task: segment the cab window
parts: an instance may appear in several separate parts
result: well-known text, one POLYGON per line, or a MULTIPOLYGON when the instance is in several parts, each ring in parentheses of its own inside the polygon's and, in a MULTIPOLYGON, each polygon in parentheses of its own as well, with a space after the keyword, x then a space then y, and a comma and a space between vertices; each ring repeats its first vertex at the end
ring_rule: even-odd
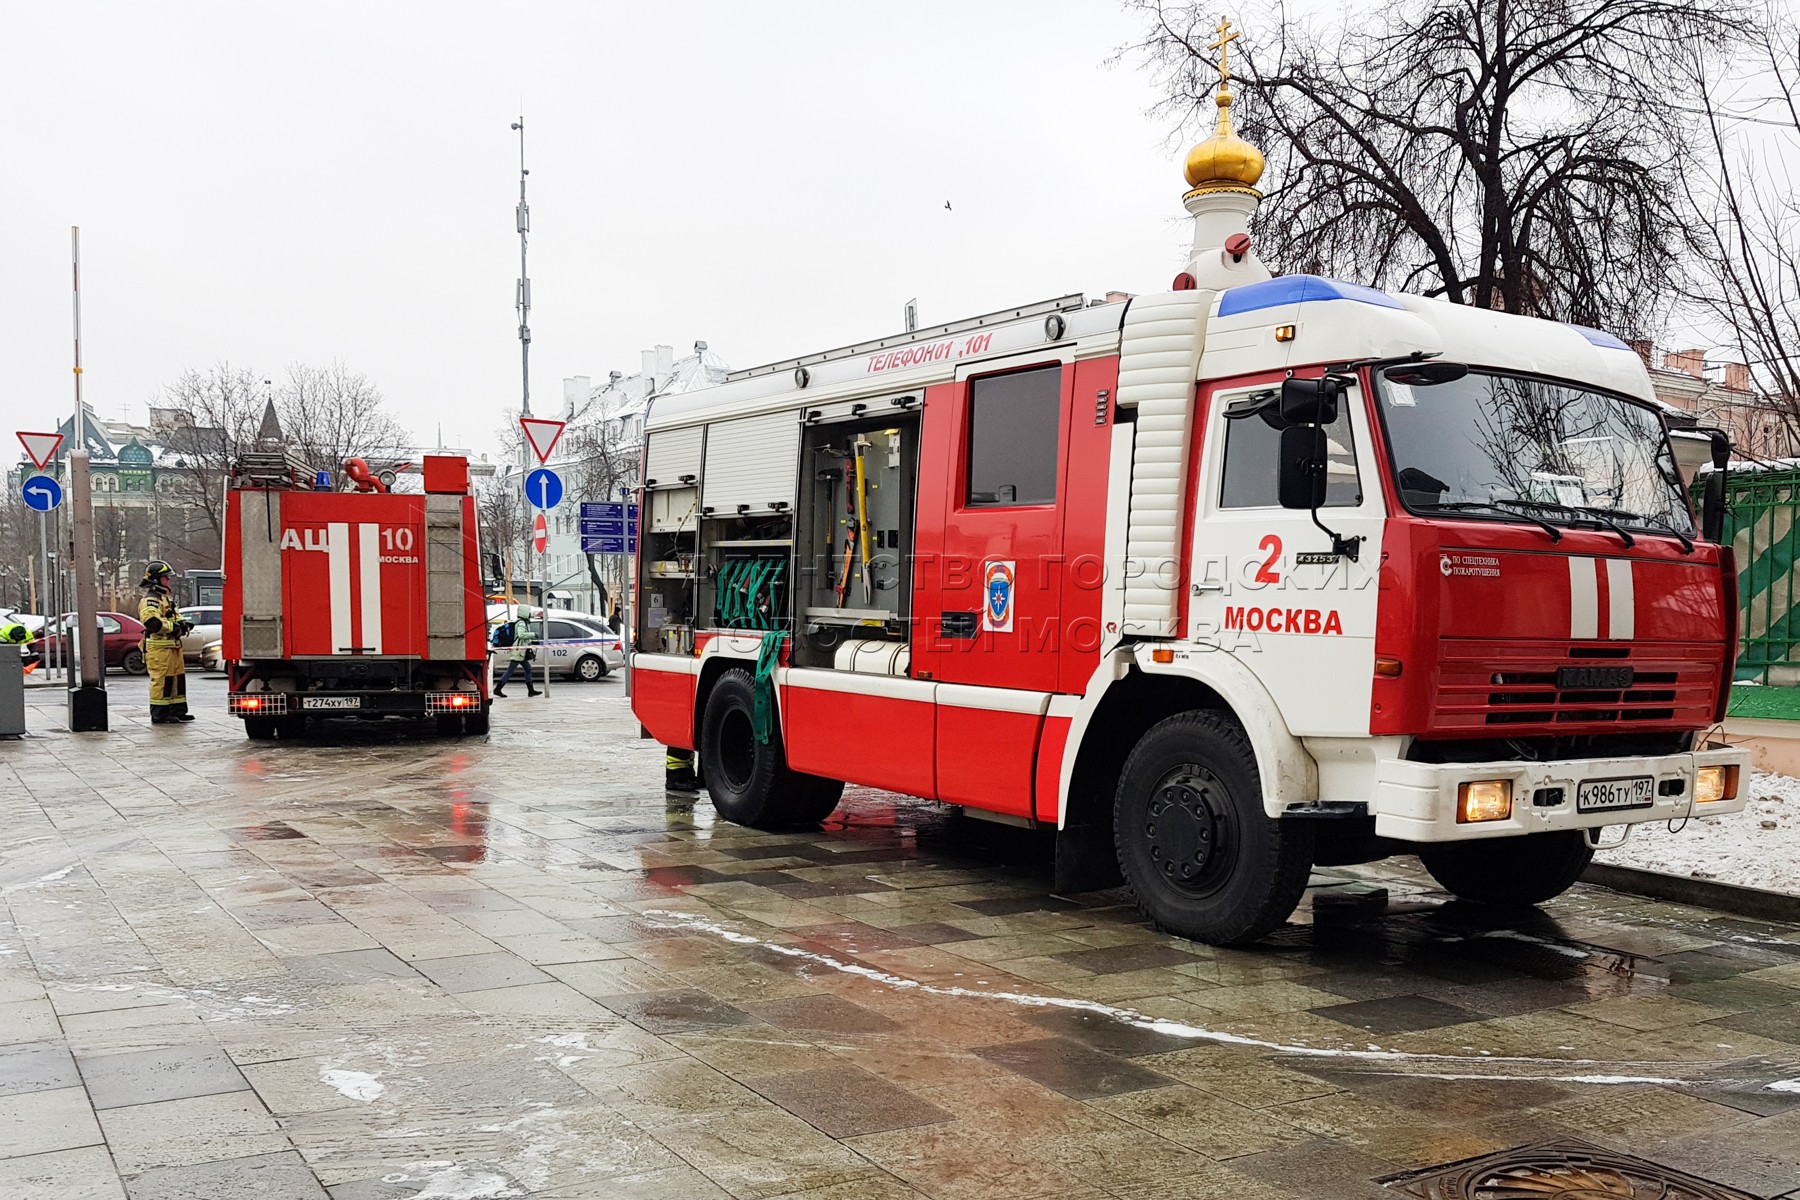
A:
POLYGON ((1062 366, 1054 365, 971 380, 969 396, 968 462, 965 508, 1054 505, 1056 499, 1062 366))
MULTIPOLYGON (((1225 441, 1220 502, 1221 509, 1279 506, 1278 477, 1279 428, 1260 416, 1223 421, 1225 441)), ((1337 421, 1326 427, 1328 452, 1326 507, 1356 506, 1362 502, 1348 403, 1340 403, 1337 421)))

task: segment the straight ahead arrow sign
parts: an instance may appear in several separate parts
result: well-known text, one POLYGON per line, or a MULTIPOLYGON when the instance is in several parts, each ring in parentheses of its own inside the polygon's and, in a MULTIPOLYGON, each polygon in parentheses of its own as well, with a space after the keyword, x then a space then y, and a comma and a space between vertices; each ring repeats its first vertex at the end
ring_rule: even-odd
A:
POLYGON ((538 418, 520 417, 520 424, 540 464, 545 464, 564 431, 565 422, 538 418))
POLYGON ((49 433, 18 431, 17 435, 35 467, 41 470, 45 468, 55 456, 63 440, 63 435, 53 432, 49 433))

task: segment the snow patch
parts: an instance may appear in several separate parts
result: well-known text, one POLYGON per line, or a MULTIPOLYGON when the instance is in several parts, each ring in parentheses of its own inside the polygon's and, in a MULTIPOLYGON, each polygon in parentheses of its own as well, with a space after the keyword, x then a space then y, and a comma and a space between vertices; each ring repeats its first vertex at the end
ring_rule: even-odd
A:
POLYGON ((61 869, 39 877, 33 882, 40 883, 55 882, 67 877, 75 869, 77 864, 71 864, 61 869))
POLYGON ((1774 1081, 1764 1086, 1764 1090, 1788 1093, 1800 1093, 1800 1078, 1774 1081))
POLYGON ((1743 812, 1633 826, 1631 836, 1621 847, 1601 851, 1601 860, 1612 864, 1791 894, 1800 896, 1800 779, 1754 771, 1749 775, 1749 800, 1743 812))
POLYGON ((320 1072, 320 1080, 347 1097, 365 1104, 370 1103, 385 1093, 385 1087, 374 1074, 342 1069, 327 1069, 320 1072))

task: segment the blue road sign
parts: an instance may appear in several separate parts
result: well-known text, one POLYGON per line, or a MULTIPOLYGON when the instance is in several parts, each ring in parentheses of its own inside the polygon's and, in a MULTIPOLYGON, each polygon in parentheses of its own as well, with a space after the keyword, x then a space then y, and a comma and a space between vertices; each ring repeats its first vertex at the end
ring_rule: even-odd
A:
POLYGON ((635 554, 637 547, 636 537, 591 536, 585 535, 582 538, 582 552, 588 554, 635 554))
POLYGON ((583 554, 635 554, 637 549, 639 505, 619 502, 590 502, 581 503, 580 530, 583 554))
POLYGON ((541 467, 533 470, 526 478, 525 491, 527 502, 542 510, 547 510, 559 504, 564 494, 563 484, 559 476, 552 470, 541 467))
POLYGON ((33 475, 22 483, 21 494, 26 505, 36 511, 46 513, 58 507, 62 500, 62 489, 53 477, 43 475, 33 475))

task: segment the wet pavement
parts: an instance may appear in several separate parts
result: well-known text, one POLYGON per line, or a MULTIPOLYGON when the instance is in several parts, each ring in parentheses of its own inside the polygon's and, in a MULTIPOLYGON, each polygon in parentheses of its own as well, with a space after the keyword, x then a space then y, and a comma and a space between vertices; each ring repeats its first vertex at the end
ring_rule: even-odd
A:
POLYGON ((824 828, 770 835, 716 822, 709 806, 664 797, 659 747, 638 739, 617 678, 498 702, 491 738, 469 742, 363 725, 299 743, 249 743, 224 712, 220 679, 191 681, 199 720, 184 729, 148 726, 141 681, 112 678, 114 734, 73 736, 56 728, 59 693, 30 692, 34 737, 0 745, 0 1196, 176 1198, 807 1197, 817 1200, 1537 1196, 1800 1197, 1800 930, 1582 887, 1524 919, 1450 902, 1409 861, 1321 874, 1296 920, 1253 951, 1217 950, 1157 934, 1111 893, 1053 897, 1042 836, 950 817, 933 804, 856 788, 824 828))

